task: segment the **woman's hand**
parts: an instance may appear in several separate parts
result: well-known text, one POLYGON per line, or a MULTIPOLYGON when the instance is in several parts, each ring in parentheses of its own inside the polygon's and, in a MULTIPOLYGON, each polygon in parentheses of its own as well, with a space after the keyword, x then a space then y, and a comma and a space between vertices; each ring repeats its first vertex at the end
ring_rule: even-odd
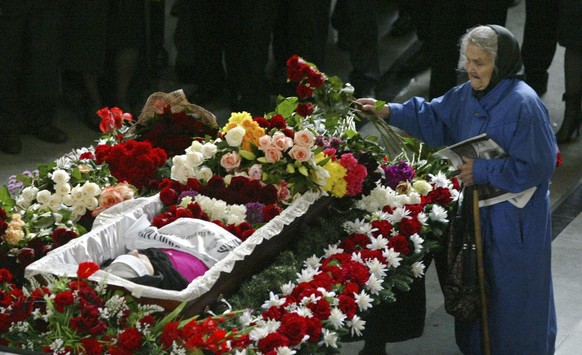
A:
POLYGON ((460 172, 458 176, 458 178, 462 181, 464 185, 469 186, 470 186, 474 185, 473 174, 473 159, 466 157, 462 157, 462 158, 465 163, 463 164, 458 165, 457 167, 460 172))
POLYGON ((390 110, 388 105, 383 105, 381 109, 377 109, 376 104, 377 100, 370 98, 361 98, 356 100, 357 105, 359 110, 364 116, 369 115, 375 116, 385 121, 390 115, 390 110))

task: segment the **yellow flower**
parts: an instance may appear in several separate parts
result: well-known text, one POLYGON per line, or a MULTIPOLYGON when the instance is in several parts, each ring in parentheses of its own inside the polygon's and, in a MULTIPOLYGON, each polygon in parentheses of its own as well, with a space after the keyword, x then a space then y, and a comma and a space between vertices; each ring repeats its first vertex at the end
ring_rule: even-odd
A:
POLYGON ((347 183, 344 178, 347 174, 347 170, 337 162, 330 161, 322 167, 329 172, 330 176, 324 189, 326 191, 337 197, 342 197, 346 195, 347 189, 347 183))
POLYGON ((248 151, 252 151, 251 145, 258 146, 259 138, 265 135, 264 129, 258 125, 258 123, 254 121, 250 113, 244 111, 242 112, 233 112, 230 117, 228 123, 224 126, 223 131, 225 133, 232 129, 236 127, 241 127, 245 130, 245 134, 243 140, 241 144, 241 148, 248 151))

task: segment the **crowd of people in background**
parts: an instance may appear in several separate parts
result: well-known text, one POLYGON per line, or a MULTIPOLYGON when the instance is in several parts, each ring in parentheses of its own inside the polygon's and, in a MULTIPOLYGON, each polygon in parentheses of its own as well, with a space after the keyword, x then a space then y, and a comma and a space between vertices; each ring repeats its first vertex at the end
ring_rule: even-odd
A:
MULTIPOLYGON (((352 69, 347 79, 356 89, 356 97, 376 97, 376 88, 381 78, 379 49, 380 27, 388 19, 378 18, 380 6, 393 6, 399 12, 387 35, 397 37, 415 32, 419 43, 418 49, 399 69, 402 75, 412 76, 431 68, 429 98, 439 97, 459 82, 458 61, 458 38, 469 28, 482 23, 505 25, 508 7, 525 1, 527 15, 522 50, 527 82, 541 96, 547 91, 548 71, 558 43, 567 47, 566 61, 567 79, 565 98, 567 122, 557 136, 561 142, 568 141, 579 128, 582 117, 580 113, 580 72, 581 45, 575 34, 580 21, 580 4, 572 0, 513 0, 464 1, 396 0, 385 2, 374 0, 265 0, 233 1, 173 0, 170 14, 177 22, 173 36, 176 53, 174 67, 177 80, 194 88, 187 93, 192 102, 204 105, 213 100, 222 99, 235 111, 244 109, 257 116, 272 109, 272 95, 293 95, 293 89, 286 83, 285 62, 294 53, 326 70, 326 50, 330 27, 337 32, 337 48, 348 53, 352 69), (272 60, 272 73, 265 72, 272 60)), ((59 100, 68 99, 82 120, 97 131, 99 119, 95 112, 101 107, 114 105, 129 111, 142 106, 145 93, 158 74, 168 66, 168 54, 164 47, 164 23, 167 0, 0 0, 0 36, 9 50, 0 52, 0 63, 4 69, 0 74, 0 124, 4 127, 0 148, 5 153, 20 153, 20 134, 24 130, 42 140, 56 143, 68 140, 66 133, 49 123, 59 100)))

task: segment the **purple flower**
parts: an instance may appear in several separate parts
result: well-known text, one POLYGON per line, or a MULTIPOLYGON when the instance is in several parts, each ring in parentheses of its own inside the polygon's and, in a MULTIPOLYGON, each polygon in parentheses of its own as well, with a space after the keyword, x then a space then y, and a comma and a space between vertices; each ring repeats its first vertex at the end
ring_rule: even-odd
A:
POLYGON ((244 205, 247 207, 246 218, 247 222, 251 224, 255 224, 264 222, 263 213, 262 213, 264 206, 264 204, 257 202, 250 202, 244 205))
POLYGON ((197 191, 191 190, 186 190, 179 194, 177 201, 181 201, 184 197, 188 196, 192 198, 192 200, 199 194, 197 191))
POLYGON ((400 182, 407 181, 411 181, 415 174, 414 170, 404 161, 401 161, 397 164, 383 167, 385 177, 384 178, 384 185, 388 186, 393 189, 397 187, 400 182))

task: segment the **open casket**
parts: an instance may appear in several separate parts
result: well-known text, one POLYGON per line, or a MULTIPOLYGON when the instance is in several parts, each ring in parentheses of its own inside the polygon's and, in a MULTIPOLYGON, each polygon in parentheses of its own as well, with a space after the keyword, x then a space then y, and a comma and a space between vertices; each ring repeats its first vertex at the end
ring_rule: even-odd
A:
MULTIPOLYGON (((219 261, 203 275, 195 279, 184 289, 180 291, 165 290, 135 283, 100 270, 89 278, 95 282, 104 281, 111 287, 123 289, 144 303, 158 304, 168 310, 172 310, 184 301, 189 301, 183 312, 190 316, 203 312, 205 307, 218 301, 220 297, 233 293, 244 279, 250 277, 269 265, 273 258, 296 238, 299 226, 306 219, 318 214, 317 210, 329 200, 319 192, 307 192, 298 198, 280 214, 258 229, 246 240, 234 249, 223 259, 219 261)), ((84 261, 92 261, 101 265, 105 261, 126 253, 124 234, 136 220, 145 215, 151 221, 161 210, 163 206, 158 194, 151 197, 140 198, 123 202, 105 211, 98 216, 91 231, 50 252, 44 257, 30 264, 25 271, 25 277, 42 278, 43 273, 74 278, 79 264, 84 261)))

